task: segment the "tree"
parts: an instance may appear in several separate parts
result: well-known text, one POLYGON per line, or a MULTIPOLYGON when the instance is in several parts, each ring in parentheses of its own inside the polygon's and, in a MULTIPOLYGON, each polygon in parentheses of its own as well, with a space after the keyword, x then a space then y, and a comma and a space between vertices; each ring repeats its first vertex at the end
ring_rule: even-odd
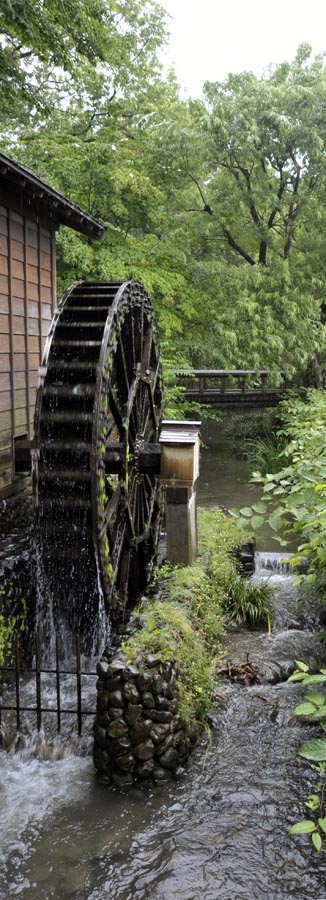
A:
POLYGON ((10 131, 14 122, 26 122, 41 110, 49 118, 53 101, 58 105, 59 97, 66 107, 67 97, 73 95, 76 81, 82 83, 85 75, 97 67, 105 85, 110 84, 111 93, 130 83, 135 86, 140 66, 150 79, 157 66, 156 50, 165 40, 164 22, 165 16, 163 9, 153 0, 126 0, 67 0, 63 3, 59 0, 2 0, 0 75, 0 98, 2 111, 3 131, 10 131))

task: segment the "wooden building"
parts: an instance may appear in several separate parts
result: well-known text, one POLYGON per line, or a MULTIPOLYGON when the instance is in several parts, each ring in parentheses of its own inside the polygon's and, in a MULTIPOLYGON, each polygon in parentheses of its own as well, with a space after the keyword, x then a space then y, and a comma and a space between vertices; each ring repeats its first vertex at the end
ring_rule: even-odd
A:
POLYGON ((32 436, 38 371, 46 338, 56 303, 56 275, 55 232, 62 223, 98 241, 104 235, 105 227, 73 203, 69 201, 15 161, 0 153, 0 498, 7 496, 19 487, 19 450, 32 436))

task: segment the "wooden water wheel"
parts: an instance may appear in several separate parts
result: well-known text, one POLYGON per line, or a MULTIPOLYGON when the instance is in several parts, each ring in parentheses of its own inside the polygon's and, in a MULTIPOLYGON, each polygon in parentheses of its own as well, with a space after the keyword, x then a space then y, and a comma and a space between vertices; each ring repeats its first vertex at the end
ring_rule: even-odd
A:
POLYGON ((142 286, 134 282, 116 283, 79 282, 69 289, 55 314, 46 343, 36 404, 34 452, 34 491, 41 576, 45 592, 53 605, 55 619, 65 618, 73 628, 87 630, 101 597, 113 622, 121 621, 127 604, 144 585, 157 547, 159 524, 158 476, 150 471, 144 462, 157 441, 162 399, 160 362, 153 309, 142 286))

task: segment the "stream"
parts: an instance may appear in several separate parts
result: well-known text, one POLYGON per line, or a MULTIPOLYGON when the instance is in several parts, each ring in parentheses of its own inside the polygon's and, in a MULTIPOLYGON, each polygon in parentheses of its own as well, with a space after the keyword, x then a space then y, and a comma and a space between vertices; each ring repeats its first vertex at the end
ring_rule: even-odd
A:
MULTIPOLYGON (((313 610, 297 607, 297 597, 290 573, 266 533, 261 536, 254 578, 267 579, 274 588, 272 635, 262 631, 230 630, 220 648, 218 665, 249 661, 260 669, 260 681, 249 687, 223 678, 216 682, 216 699, 210 715, 211 738, 196 749, 186 774, 174 781, 151 788, 135 787, 126 793, 101 785, 95 778, 91 758, 91 724, 80 740, 66 734, 64 741, 54 741, 53 752, 47 757, 47 743, 35 734, 19 751, 0 754, 0 900, 17 897, 30 900, 195 900, 326 900, 326 851, 316 854, 308 837, 289 838, 287 831, 293 822, 306 816, 304 802, 311 770, 295 754, 301 742, 318 734, 315 728, 290 715, 293 708, 303 697, 303 688, 285 681, 297 658, 317 666, 325 652, 312 633, 316 626, 313 610)), ((242 506, 253 502, 258 489, 246 484, 247 468, 232 458, 216 424, 206 436, 207 450, 203 451, 197 503, 204 505, 242 506)))

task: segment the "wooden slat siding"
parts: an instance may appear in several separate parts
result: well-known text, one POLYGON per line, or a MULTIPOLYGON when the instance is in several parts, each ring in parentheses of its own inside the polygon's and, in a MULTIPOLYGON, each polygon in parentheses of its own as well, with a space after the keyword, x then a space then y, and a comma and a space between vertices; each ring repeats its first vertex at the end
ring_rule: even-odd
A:
POLYGON ((42 336, 42 309, 41 286, 41 248, 41 238, 42 240, 41 231, 41 227, 42 226, 38 225, 38 300, 39 308, 38 325, 39 345, 39 349, 40 361, 42 357, 42 343, 43 345, 42 336))
MULTIPOLYGON (((13 311, 12 307, 13 291, 13 279, 11 267, 11 255, 10 250, 13 226, 17 224, 12 221, 12 216, 9 209, 7 215, 8 223, 8 242, 7 246, 8 252, 8 285, 9 307, 10 332, 9 339, 9 352, 10 364, 11 386, 11 408, 9 424, 7 424, 7 420, 4 420, 3 426, 0 425, 0 431, 11 427, 12 437, 11 435, 12 459, 12 467, 13 465, 13 457, 15 426, 16 425, 14 404, 15 400, 15 378, 14 355, 13 330, 13 311)), ((3 412, 0 416, 0 423, 1 421, 1 417, 7 415, 3 412)))
POLYGON ((0 274, 6 276, 8 276, 8 255, 0 254, 0 274))
MULTIPOLYGON (((11 394, 10 390, 8 391, 0 391, 0 411, 2 412, 10 410, 11 400, 11 394)), ((25 386, 21 389, 15 391, 15 409, 22 409, 26 408, 26 399, 25 386)))
POLYGON ((52 283, 52 300, 51 304, 52 310, 52 314, 53 316, 56 306, 57 285, 56 278, 56 250, 55 233, 53 230, 51 237, 51 261, 52 283))
POLYGON ((2 294, 0 294, 0 312, 9 314, 9 299, 8 295, 2 294))
POLYGON ((11 430, 7 430, 3 429, 5 430, 0 430, 0 449, 7 450, 9 450, 11 455, 12 449, 12 445, 11 430))
POLYGON ((10 330, 10 324, 9 315, 0 312, 0 335, 8 335, 10 330))
POLYGON ((13 438, 26 433, 31 437, 33 424, 35 401, 39 367, 45 342, 56 305, 56 276, 55 229, 46 222, 35 221, 32 214, 16 205, 17 213, 11 204, 11 193, 0 208, 0 488, 5 485, 6 492, 14 476, 13 467, 13 438))
POLYGON ((10 357, 8 353, 1 353, 0 351, 0 374, 4 373, 8 373, 10 376, 10 357))
POLYGON ((25 400, 27 415, 27 434, 30 439, 32 435, 32 424, 30 420, 30 411, 31 401, 30 386, 29 363, 29 357, 31 350, 28 323, 28 307, 27 274, 29 257, 28 253, 27 238, 27 222, 25 216, 24 221, 24 278, 25 286, 24 309, 24 333, 25 341, 24 345, 26 366, 25 369, 25 400))
MULTIPOLYGON (((27 418, 26 409, 25 407, 21 409, 16 409, 15 414, 15 436, 22 434, 26 432, 27 422, 27 418)), ((11 411, 0 412, 0 432, 11 430, 11 426, 12 416, 11 411)))
POLYGON ((11 409, 12 395, 12 380, 10 370, 10 341, 9 337, 10 327, 9 275, 8 215, 6 208, 0 207, 0 271, 1 277, 0 312, 0 416, 3 411, 7 418, 7 426, 0 427, 0 485, 8 485, 11 481, 13 476, 12 451, 11 409))

